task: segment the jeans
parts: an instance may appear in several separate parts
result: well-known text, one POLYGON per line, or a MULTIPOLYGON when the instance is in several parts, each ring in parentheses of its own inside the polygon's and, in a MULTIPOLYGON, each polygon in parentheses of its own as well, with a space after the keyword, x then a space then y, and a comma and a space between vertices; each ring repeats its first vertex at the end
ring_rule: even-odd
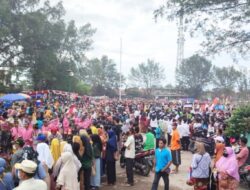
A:
POLYGON ((100 162, 100 158, 96 158, 95 160, 96 174, 95 176, 91 176, 91 186, 96 187, 100 187, 101 183, 101 169, 100 162))
POLYGON ((159 181, 162 176, 165 186, 164 190, 169 190, 169 174, 165 172, 156 172, 155 175, 151 190, 157 190, 158 188, 159 181))
POLYGON ((134 185, 132 184, 134 184, 134 170, 133 172, 134 159, 130 158, 126 158, 126 168, 127 180, 128 184, 134 185))

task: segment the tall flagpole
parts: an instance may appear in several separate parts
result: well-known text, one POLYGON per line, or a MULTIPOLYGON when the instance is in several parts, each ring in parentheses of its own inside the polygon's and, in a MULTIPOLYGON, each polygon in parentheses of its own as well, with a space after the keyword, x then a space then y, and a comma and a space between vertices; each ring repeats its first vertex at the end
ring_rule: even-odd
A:
POLYGON ((122 92, 122 88, 121 90, 122 87, 122 83, 121 85, 122 81, 122 72, 121 74, 122 70, 122 38, 120 38, 120 74, 119 89, 119 101, 121 101, 122 97, 121 99, 122 92))

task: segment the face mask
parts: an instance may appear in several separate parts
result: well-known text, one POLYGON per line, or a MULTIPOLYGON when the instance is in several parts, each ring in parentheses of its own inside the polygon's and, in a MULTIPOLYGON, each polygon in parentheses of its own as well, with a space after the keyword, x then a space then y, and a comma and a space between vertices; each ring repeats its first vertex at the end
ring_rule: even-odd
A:
POLYGON ((228 157, 228 153, 223 153, 224 158, 225 157, 228 157))

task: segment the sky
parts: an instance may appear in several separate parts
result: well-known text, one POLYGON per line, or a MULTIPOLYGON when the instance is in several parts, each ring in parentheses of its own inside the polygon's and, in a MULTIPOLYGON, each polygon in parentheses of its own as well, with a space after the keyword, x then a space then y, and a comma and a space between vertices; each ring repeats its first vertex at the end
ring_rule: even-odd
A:
MULTIPOLYGON (((177 46, 177 29, 176 22, 169 22, 164 19, 159 19, 156 23, 152 12, 156 9, 165 1, 163 0, 62 0, 66 11, 65 20, 75 20, 76 24, 79 26, 89 23, 97 30, 93 37, 93 48, 88 52, 86 54, 89 59, 97 57, 101 58, 102 55, 106 55, 116 63, 119 72, 120 54, 120 42, 122 38, 122 74, 128 77, 132 67, 136 67, 140 63, 145 62, 149 59, 152 59, 156 62, 160 63, 165 69, 166 78, 162 83, 163 86, 170 83, 175 85, 175 73, 177 46)), ((188 34, 185 35, 184 59, 190 57, 200 49, 201 38, 190 38, 188 34)), ((223 53, 210 59, 214 65, 221 66, 225 66, 236 65, 228 54, 223 53)), ((246 65, 247 61, 241 60, 236 67, 240 65, 246 65)), ((53 0, 53 4, 59 0, 53 0)))

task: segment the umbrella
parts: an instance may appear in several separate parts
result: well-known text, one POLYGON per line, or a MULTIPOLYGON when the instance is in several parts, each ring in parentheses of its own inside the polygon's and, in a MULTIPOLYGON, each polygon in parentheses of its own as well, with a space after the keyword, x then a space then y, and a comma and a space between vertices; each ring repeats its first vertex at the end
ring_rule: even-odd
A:
POLYGON ((22 94, 7 94, 5 95, 1 97, 0 96, 0 101, 20 101, 25 100, 30 98, 30 96, 22 94))

